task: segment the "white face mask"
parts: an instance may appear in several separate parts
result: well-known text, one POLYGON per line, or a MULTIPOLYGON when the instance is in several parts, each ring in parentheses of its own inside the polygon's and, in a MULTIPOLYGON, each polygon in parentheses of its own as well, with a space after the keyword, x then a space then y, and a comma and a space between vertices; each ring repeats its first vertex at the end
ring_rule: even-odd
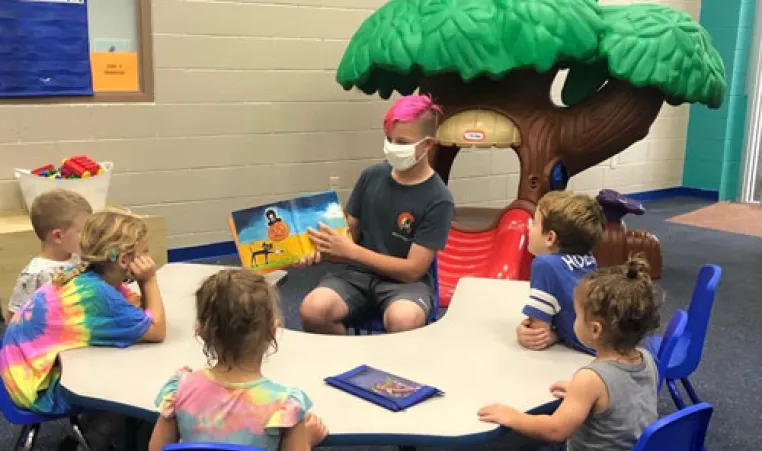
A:
POLYGON ((393 168, 398 171, 404 171, 413 167, 425 154, 421 156, 421 158, 415 158, 416 146, 428 138, 424 138, 415 143, 409 144, 397 144, 391 143, 387 138, 384 142, 384 152, 387 160, 393 168))

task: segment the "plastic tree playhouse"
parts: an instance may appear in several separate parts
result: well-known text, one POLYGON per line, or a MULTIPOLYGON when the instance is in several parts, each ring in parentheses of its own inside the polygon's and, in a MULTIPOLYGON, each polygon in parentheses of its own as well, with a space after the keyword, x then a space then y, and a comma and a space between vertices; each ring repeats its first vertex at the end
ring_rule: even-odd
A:
MULTIPOLYGON (((498 278, 527 279, 531 260, 526 248, 527 225, 538 200, 548 191, 565 189, 570 177, 613 156, 645 137, 665 101, 671 105, 699 102, 713 108, 720 108, 727 88, 724 65, 707 32, 687 14, 655 3, 605 7, 592 0, 390 0, 360 26, 346 49, 337 72, 337 81, 347 90, 357 87, 369 96, 376 93, 386 100, 395 91, 405 95, 418 91, 431 94, 445 111, 437 136, 440 146, 428 156, 434 168, 447 183, 454 160, 461 148, 513 148, 518 155, 521 169, 517 197, 506 209, 458 208, 445 250, 439 254, 440 299, 446 306, 458 278, 469 275, 498 278), (559 71, 569 69, 562 91, 563 105, 555 105, 551 98, 551 86, 559 71)), ((658 240, 647 232, 628 232, 621 227, 621 215, 610 217, 619 227, 619 233, 607 233, 596 252, 601 264, 617 264, 622 252, 610 252, 607 247, 660 253, 658 240), (632 233, 638 233, 638 239, 627 239, 632 233)), ((638 211, 615 208, 622 213, 638 211)), ((617 203, 608 195, 609 206, 617 203)))

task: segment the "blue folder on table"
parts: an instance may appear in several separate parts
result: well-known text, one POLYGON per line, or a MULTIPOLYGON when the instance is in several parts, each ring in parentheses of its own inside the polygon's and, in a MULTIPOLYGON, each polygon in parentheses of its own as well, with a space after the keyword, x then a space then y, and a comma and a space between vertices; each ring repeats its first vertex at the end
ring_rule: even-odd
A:
POLYGON ((395 412, 404 410, 429 398, 444 394, 440 390, 434 387, 421 384, 400 377, 365 365, 361 365, 347 372, 334 376, 325 378, 325 383, 395 412))

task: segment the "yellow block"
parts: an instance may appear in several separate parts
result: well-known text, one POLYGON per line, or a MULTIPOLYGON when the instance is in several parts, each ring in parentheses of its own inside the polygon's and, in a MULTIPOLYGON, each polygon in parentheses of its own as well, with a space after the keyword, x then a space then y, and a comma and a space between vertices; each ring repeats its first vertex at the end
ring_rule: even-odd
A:
MULTIPOLYGON (((33 232, 30 220, 26 210, 0 212, 0 295, 3 312, 7 312, 7 303, 21 269, 35 256, 40 253, 40 241, 33 232)), ((167 263, 166 220, 160 216, 144 216, 149 230, 149 250, 156 263, 158 267, 167 263)))

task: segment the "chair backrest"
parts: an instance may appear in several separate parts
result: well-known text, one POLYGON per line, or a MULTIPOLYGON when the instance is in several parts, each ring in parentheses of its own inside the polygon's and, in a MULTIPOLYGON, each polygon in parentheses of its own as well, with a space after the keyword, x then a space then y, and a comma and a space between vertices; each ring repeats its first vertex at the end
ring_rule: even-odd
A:
POLYGON ((703 266, 699 272, 688 311, 688 323, 686 327, 685 337, 688 341, 685 358, 677 368, 669 368, 670 378, 674 374, 675 378, 687 377, 695 371, 699 364, 701 359, 705 340, 717 287, 723 270, 717 265, 709 264, 703 266))
POLYGON ((683 310, 677 310, 668 324, 663 336, 656 358, 659 378, 658 379, 657 392, 660 391, 664 381, 669 363, 678 342, 683 337, 688 321, 688 314, 683 310))
POLYGON ((164 446, 163 451, 267 451, 260 448, 256 448, 244 445, 219 443, 177 443, 164 446))
POLYGON ((659 419, 647 427, 634 447, 632 451, 703 451, 709 422, 713 412, 713 407, 707 403, 699 403, 668 415, 659 419))

